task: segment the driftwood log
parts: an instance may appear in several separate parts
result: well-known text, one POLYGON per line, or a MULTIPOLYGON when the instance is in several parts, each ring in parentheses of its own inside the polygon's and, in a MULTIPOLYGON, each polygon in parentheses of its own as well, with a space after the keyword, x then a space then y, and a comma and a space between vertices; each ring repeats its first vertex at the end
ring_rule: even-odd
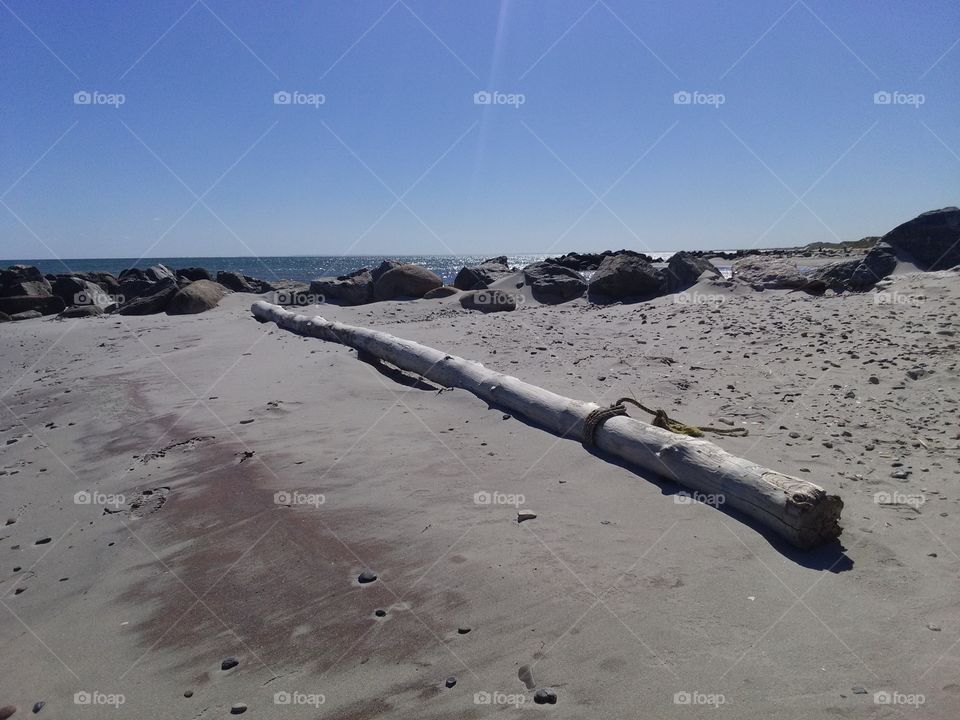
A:
MULTIPOLYGON (((775 471, 730 454, 709 441, 669 432, 627 416, 607 418, 594 432, 595 447, 645 471, 662 476, 690 490, 707 495, 747 515, 801 549, 813 548, 840 536, 839 520, 843 504, 839 497, 810 482, 775 471)), ((601 406, 568 398, 442 351, 378 331, 294 313, 260 300, 252 305, 252 314, 261 322, 271 322, 294 333, 346 345, 444 386, 465 389, 493 405, 521 416, 561 436, 582 439, 586 418, 601 406)))

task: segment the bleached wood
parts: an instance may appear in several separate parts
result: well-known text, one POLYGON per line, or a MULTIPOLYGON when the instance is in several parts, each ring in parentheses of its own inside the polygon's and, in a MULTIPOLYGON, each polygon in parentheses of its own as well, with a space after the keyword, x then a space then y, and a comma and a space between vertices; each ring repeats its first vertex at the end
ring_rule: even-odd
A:
MULTIPOLYGON (((640 469, 665 477, 692 491, 712 497, 745 514, 804 550, 839 537, 842 500, 810 482, 775 471, 731 454, 707 440, 675 434, 625 415, 609 419, 595 432, 595 447, 640 469)), ((301 335, 336 342, 363 351, 390 364, 444 386, 464 389, 494 405, 538 424, 558 435, 580 440, 586 418, 599 405, 568 398, 454 355, 382 332, 291 312, 265 301, 257 301, 251 308, 254 317, 301 335)))

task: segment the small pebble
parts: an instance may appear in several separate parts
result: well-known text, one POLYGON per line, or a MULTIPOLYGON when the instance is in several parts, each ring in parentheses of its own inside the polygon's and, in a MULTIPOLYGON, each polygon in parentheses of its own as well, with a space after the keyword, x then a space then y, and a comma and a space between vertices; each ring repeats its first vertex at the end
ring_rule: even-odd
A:
POLYGON ((358 577, 358 583, 365 584, 370 583, 376 581, 378 577, 377 574, 370 570, 364 570, 358 577))
POLYGON ((374 613, 376 617, 385 617, 387 613, 386 612, 385 610, 381 609, 376 609, 374 613))
POLYGON ((191 698, 194 694, 192 690, 188 690, 183 693, 184 698, 191 698))
POLYGON ((8 705, 0 708, 0 720, 5 720, 15 714, 17 710, 17 706, 13 705, 8 705))
POLYGON ((38 701, 33 705, 32 709, 32 713, 37 714, 42 710, 45 705, 45 701, 38 701))
POLYGON ((927 625, 928 629, 932 631, 939 632, 941 631, 941 627, 932 623, 927 625))
POLYGON ((245 713, 247 709, 247 705, 241 703, 237 703, 232 705, 230 709, 230 714, 237 715, 245 713))
POLYGON ((534 695, 534 702, 537 704, 556 704, 557 700, 556 694, 553 690, 540 688, 534 695))
POLYGON ((867 694, 867 690, 864 687, 860 686, 854 686, 851 691, 855 694, 867 694))
POLYGON ((221 670, 225 671, 231 669, 239 664, 239 660, 236 658, 231 656, 224 659, 221 664, 221 670))
POLYGON ((469 627, 459 627, 457 631, 459 635, 460 634, 463 635, 467 634, 471 632, 471 628, 469 627))
POLYGON ((456 685, 457 681, 456 677, 451 676, 446 679, 445 684, 446 688, 452 688, 456 685))
POLYGON ((521 523, 527 520, 536 519, 537 515, 531 511, 527 510, 519 510, 518 513, 518 523, 521 523))

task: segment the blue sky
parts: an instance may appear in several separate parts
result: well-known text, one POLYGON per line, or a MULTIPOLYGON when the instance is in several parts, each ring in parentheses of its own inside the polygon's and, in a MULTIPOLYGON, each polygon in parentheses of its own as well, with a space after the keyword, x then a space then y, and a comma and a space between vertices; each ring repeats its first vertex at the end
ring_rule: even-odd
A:
POLYGON ((960 6, 955 1, 637 2, 633 0, 363 0, 310 2, 198 0, 147 2, 4 0, 0 3, 0 258, 547 252, 628 247, 643 250, 791 245, 880 234, 925 210, 960 203, 960 6), (481 90, 502 93, 488 105, 474 102, 481 90), (288 104, 274 103, 277 92, 300 93, 288 104), (878 105, 875 92, 901 93, 878 105))

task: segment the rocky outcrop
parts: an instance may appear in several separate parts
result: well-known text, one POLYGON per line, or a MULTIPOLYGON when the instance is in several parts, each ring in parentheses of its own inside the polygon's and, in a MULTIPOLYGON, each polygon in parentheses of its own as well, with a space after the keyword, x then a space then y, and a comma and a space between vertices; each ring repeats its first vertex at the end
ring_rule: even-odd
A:
POLYGON ((405 264, 401 261, 392 259, 382 260, 379 266, 371 271, 371 273, 374 283, 383 275, 390 270, 405 264))
POLYGON ((614 299, 636 298, 641 299, 654 297, 663 293, 665 288, 664 281, 661 273, 639 254, 623 252, 619 254, 607 256, 593 275, 589 284, 590 297, 600 297, 614 299))
POLYGON ((0 270, 0 296, 12 297, 16 296, 20 297, 25 296, 42 297, 51 295, 51 286, 49 282, 36 267, 24 265, 14 265, 4 270, 0 270))
POLYGON ((362 268, 352 273, 334 278, 321 278, 311 282, 309 288, 311 294, 322 296, 324 300, 335 299, 347 305, 355 305, 364 304, 372 301, 374 296, 374 281, 371 272, 366 268, 362 268))
POLYGON ((424 299, 438 299, 448 297, 459 294, 460 290, 455 287, 447 285, 445 285, 430 291, 423 295, 424 299))
POLYGON ((6 313, 2 312, 0 312, 0 323, 5 322, 10 322, 11 320, 10 316, 6 313))
POLYGON ((62 300, 68 308, 75 306, 94 306, 103 311, 109 311, 114 309, 118 306, 118 302, 121 298, 111 295, 98 285, 82 277, 66 275, 58 275, 53 284, 53 293, 62 300))
POLYGON ((119 276, 119 294, 129 301, 138 297, 150 295, 157 291, 159 284, 176 281, 176 277, 172 271, 164 265, 160 264, 145 269, 131 268, 123 270, 119 276))
POLYGON ((34 310, 42 315, 48 315, 60 313, 65 309, 65 304, 61 299, 53 295, 45 296, 10 296, 0 297, 0 312, 4 312, 12 317, 17 314, 34 310))
POLYGON ((421 298, 428 292, 443 285, 442 279, 430 270, 420 266, 411 264, 405 264, 394 267, 381 275, 374 283, 374 299, 380 301, 403 297, 421 298))
POLYGON ((897 252, 909 257, 920 269, 931 271, 948 269, 960 265, 960 210, 956 206, 927 212, 911 220, 898 226, 883 236, 882 240, 897 252))
POLYGON ((210 280, 200 279, 192 282, 174 293, 167 304, 165 309, 168 315, 196 314, 207 311, 217 306, 220 301, 229 291, 224 286, 210 280))
POLYGON ((177 277, 184 277, 192 281, 205 280, 212 281, 213 277, 207 269, 200 267, 188 267, 186 268, 180 268, 176 270, 177 277))
POLYGON ((216 278, 216 282, 230 290, 235 292, 256 293, 260 292, 259 285, 255 285, 249 282, 248 277, 238 272, 230 271, 218 271, 216 278))
POLYGON ((830 289, 837 291, 849 290, 854 291, 863 291, 873 287, 876 283, 890 275, 896 267, 897 259, 893 248, 881 241, 860 258, 833 263, 820 267, 808 275, 807 291, 815 292, 830 289))
POLYGON ((499 312, 516 310, 518 303, 523 301, 523 296, 497 289, 484 289, 465 292, 459 299, 461 306, 466 309, 484 312, 499 312))
POLYGON ((453 286, 460 290, 467 290, 484 289, 511 272, 508 263, 508 259, 505 255, 489 259, 476 266, 463 266, 454 280, 453 286))
POLYGON ((666 267, 661 273, 665 290, 669 292, 675 292, 686 289, 695 284, 705 272, 712 277, 722 277, 722 273, 708 260, 702 257, 681 251, 670 257, 666 267))
POLYGON ((762 256, 749 258, 736 262, 732 268, 733 278, 748 284, 755 289, 795 289, 804 287, 808 280, 800 271, 796 264, 780 258, 767 258, 762 256))
POLYGON ((150 293, 128 300, 120 306, 117 312, 122 315, 143 315, 159 313, 166 309, 168 303, 174 294, 178 292, 179 287, 175 279, 171 277, 159 282, 152 284, 150 293))
POLYGON ((524 279, 529 286, 535 299, 539 302, 547 304, 556 304, 566 302, 582 296, 587 288, 587 283, 579 272, 549 261, 541 261, 527 266, 523 269, 524 279))
POLYGON ((598 253, 583 253, 571 252, 557 258, 550 258, 549 261, 577 271, 591 271, 599 268, 604 259, 611 256, 627 253, 639 256, 648 262, 654 262, 653 258, 647 255, 628 250, 621 250, 615 251, 608 250, 598 253))

